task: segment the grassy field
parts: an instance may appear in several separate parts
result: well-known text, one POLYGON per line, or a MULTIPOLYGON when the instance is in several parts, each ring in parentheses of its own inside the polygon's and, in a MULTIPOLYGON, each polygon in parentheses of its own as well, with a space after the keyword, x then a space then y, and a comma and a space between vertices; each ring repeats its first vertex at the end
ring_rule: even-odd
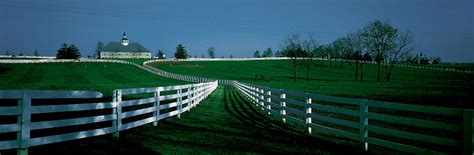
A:
MULTIPOLYGON (((363 153, 359 143, 350 143, 338 144, 338 139, 307 136, 303 131, 281 123, 278 119, 269 117, 251 103, 246 100, 236 91, 232 88, 228 87, 219 87, 203 102, 195 108, 190 111, 185 113, 179 118, 174 117, 162 120, 160 120, 158 126, 147 125, 122 132, 120 140, 113 140, 110 135, 49 145, 45 145, 31 148, 31 154, 123 154, 131 154, 133 153, 144 154, 236 154, 308 154, 363 153)), ((377 151, 376 146, 372 151, 377 151)))
POLYGON ((393 70, 392 82, 376 82, 376 65, 364 65, 364 82, 354 80, 354 73, 350 65, 346 63, 341 68, 332 61, 332 65, 327 62, 316 61, 310 73, 310 80, 306 82, 306 73, 303 67, 299 67, 297 75, 298 77, 297 83, 293 81, 292 76, 291 63, 285 60, 268 60, 266 61, 224 61, 202 62, 175 62, 155 63, 150 65, 164 70, 177 73, 206 77, 237 80, 264 86, 281 89, 295 90, 329 95, 362 98, 377 100, 422 104, 452 107, 466 107, 473 108, 474 92, 473 84, 474 75, 468 74, 436 71, 420 69, 396 68, 393 70), (265 78, 260 78, 261 74, 265 78))
POLYGON ((186 82, 160 77, 152 74, 130 65, 110 63, 51 63, 47 64, 0 64, 0 89, 29 89, 52 90, 91 90, 103 92, 107 96, 111 95, 113 89, 126 88, 155 87, 181 84, 185 84, 186 82))

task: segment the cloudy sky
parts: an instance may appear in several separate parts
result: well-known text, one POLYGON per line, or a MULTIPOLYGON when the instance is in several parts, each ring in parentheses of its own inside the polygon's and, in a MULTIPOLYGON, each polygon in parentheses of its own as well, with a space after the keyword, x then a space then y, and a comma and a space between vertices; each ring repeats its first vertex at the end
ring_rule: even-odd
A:
POLYGON ((217 56, 251 57, 256 49, 262 51, 270 46, 274 51, 278 50, 282 41, 287 34, 313 32, 320 43, 325 44, 365 26, 371 21, 377 19, 389 22, 400 30, 409 30, 414 33, 417 44, 417 51, 426 53, 430 56, 441 56, 444 61, 455 62, 474 62, 474 0, 265 0, 166 0, 162 1, 126 0, 37 0, 33 1, 19 0, 1 0, 0 5, 0 16, 1 20, 0 29, 0 54, 4 54, 7 49, 18 53, 32 54, 35 49, 43 55, 54 55, 62 42, 78 45, 83 56, 92 55, 98 41, 106 43, 112 41, 119 41, 123 32, 127 33, 131 42, 138 42, 154 53, 159 49, 163 50, 168 55, 172 55, 178 43, 184 44, 191 55, 200 57, 211 46, 215 46, 217 56))

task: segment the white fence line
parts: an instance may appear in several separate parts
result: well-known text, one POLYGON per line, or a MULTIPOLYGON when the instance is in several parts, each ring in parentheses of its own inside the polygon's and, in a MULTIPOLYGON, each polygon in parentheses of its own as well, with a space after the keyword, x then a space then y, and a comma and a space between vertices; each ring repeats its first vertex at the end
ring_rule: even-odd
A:
POLYGON ((158 120, 177 115, 180 117, 181 113, 188 111, 197 105, 218 87, 218 82, 212 82, 172 86, 148 88, 122 89, 113 90, 113 101, 109 102, 90 103, 40 105, 33 105, 31 100, 40 99, 93 99, 102 98, 101 92, 85 91, 52 91, 30 90, 0 90, 0 100, 9 99, 16 99, 17 106, 0 106, 0 116, 17 116, 17 122, 8 124, 0 124, 0 134, 16 133, 16 139, 0 139, 0 150, 9 149, 18 149, 17 154, 28 154, 28 147, 84 138, 113 133, 113 137, 118 137, 120 131, 125 130, 154 122, 154 126, 158 120), (31 120, 40 118, 42 114, 59 113, 75 114, 74 118, 46 120, 42 121, 31 121, 31 120), (62 127, 80 126, 82 125, 88 125, 94 127, 93 129, 57 133, 53 130, 62 127), (124 95, 140 94, 153 93, 153 97, 127 100, 123 100, 124 95), (52 135, 31 137, 31 132, 39 130, 51 130, 52 135), (110 109, 110 113, 90 116, 74 112, 92 111, 96 112, 110 109), (112 122, 111 124, 103 127, 96 123, 112 122), (163 92, 169 93, 166 96, 163 92))
POLYGON ((367 150, 369 145, 375 145, 418 154, 428 153, 432 154, 445 153, 438 150, 431 150, 420 145, 414 146, 413 143, 408 143, 404 141, 395 141, 386 137, 370 135, 382 135, 396 137, 400 139, 410 140, 429 145, 436 145, 453 148, 459 150, 463 150, 464 154, 471 154, 473 145, 472 137, 474 128, 473 123, 473 110, 448 108, 397 103, 376 101, 328 96, 276 89, 237 82, 235 82, 235 86, 244 96, 269 114, 280 117, 283 122, 290 122, 307 127, 308 134, 315 133, 323 133, 342 137, 361 142, 361 147, 367 150), (422 118, 405 114, 412 112, 427 114, 432 118, 422 118), (454 123, 442 119, 446 117, 452 117, 463 120, 462 123, 454 123), (418 131, 408 130, 398 126, 407 126, 421 128, 425 129, 422 132, 418 131), (397 127, 384 125, 381 122, 397 124, 397 127), (462 138, 454 136, 446 136, 445 133, 462 135, 462 138), (382 109, 389 109, 389 111, 399 111, 399 113, 386 113, 382 109), (442 131, 444 135, 436 134, 432 130, 442 131), (323 103, 333 103, 331 104, 321 104, 323 103), (370 122, 379 122, 379 123, 369 123, 370 122))
POLYGON ((0 58, 9 58, 16 59, 14 58, 23 59, 54 59, 57 57, 49 56, 30 56, 26 55, 22 56, 16 55, 17 56, 9 55, 0 55, 0 58))
MULTIPOLYGON (((32 60, 12 59, 0 59, 0 63, 48 63, 81 62, 100 62, 119 63, 132 65, 141 66, 134 63, 128 61, 122 60, 98 59, 89 59, 85 58, 77 59, 53 59, 50 58, 46 59, 36 59, 32 60)), ((155 62, 165 62, 188 61, 243 61, 266 60, 287 60, 291 58, 285 57, 272 57, 270 58, 217 58, 213 59, 209 58, 200 58, 178 59, 157 59, 145 61, 143 64, 144 65, 155 62)), ((416 69, 425 69, 439 71, 445 71, 472 74, 474 73, 474 71, 464 70, 457 70, 453 68, 427 67, 429 66, 419 66, 408 64, 395 64, 395 66, 400 67, 416 69)), ((339 59, 330 59, 314 58, 314 60, 334 61, 336 62, 341 60, 339 59)), ((371 64, 376 64, 375 62, 365 61, 361 61, 362 63, 371 64)), ((351 60, 342 60, 346 62, 351 62, 351 60)), ((383 62, 382 65, 386 65, 383 62)))
MULTIPOLYGON (((185 81, 194 82, 198 82, 217 81, 221 85, 233 85, 234 81, 235 80, 227 80, 221 79, 207 78, 195 76, 186 75, 173 73, 164 71, 154 67, 149 66, 148 64, 151 63, 167 61, 174 61, 172 60, 161 59, 157 60, 153 60, 145 61, 143 64, 143 69, 148 70, 152 73, 156 74, 157 75, 169 78, 185 81)), ((201 61, 205 61, 204 59, 201 61)), ((192 59, 195 60, 197 59, 192 59)))
MULTIPOLYGON (((158 62, 169 62, 190 61, 244 61, 265 60, 288 60, 292 58, 286 57, 271 57, 269 58, 213 58, 215 59, 209 58, 200 58, 178 59, 159 59, 149 60, 144 62, 144 65, 149 63, 158 62)), ((397 66, 395 67, 400 67, 416 69, 423 69, 439 71, 447 71, 452 72, 467 73, 471 74, 474 73, 474 71, 466 70, 457 70, 453 68, 430 67, 428 66, 419 66, 410 64, 406 64, 398 63, 393 65, 397 66)), ((338 62, 341 60, 339 59, 329 59, 317 58, 313 58, 313 60, 326 61, 331 61, 338 62)), ((368 61, 360 61, 361 63, 368 64, 376 64, 376 62, 368 61)), ((353 62, 353 60, 342 60, 345 62, 353 62)), ((381 63, 382 65, 386 65, 386 63, 381 63)), ((303 58, 297 58, 300 59, 305 59, 303 58)))

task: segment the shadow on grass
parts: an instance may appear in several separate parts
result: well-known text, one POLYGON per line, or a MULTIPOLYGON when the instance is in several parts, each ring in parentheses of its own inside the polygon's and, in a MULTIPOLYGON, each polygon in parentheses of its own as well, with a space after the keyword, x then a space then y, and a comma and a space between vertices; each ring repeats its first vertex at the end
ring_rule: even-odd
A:
POLYGON ((276 119, 269 117, 245 99, 235 89, 228 87, 223 88, 218 88, 206 101, 193 111, 186 113, 179 119, 168 119, 160 121, 158 127, 153 127, 149 126, 142 130, 138 129, 131 134, 134 139, 161 153, 194 153, 262 153, 266 154, 299 153, 317 154, 326 153, 363 153, 362 150, 349 146, 336 144, 310 136, 301 131, 297 131, 276 119), (339 149, 342 147, 346 149, 339 149))
MULTIPOLYGON (((82 139, 51 144, 38 146, 29 148, 29 154, 35 155, 48 154, 56 154, 79 155, 120 155, 141 154, 154 155, 159 153, 139 145, 130 141, 126 139, 122 139, 118 140, 112 138, 110 134, 101 136, 82 139)), ((15 155, 17 150, 13 149, 14 150, 1 150, 0 154, 5 155, 15 155)))

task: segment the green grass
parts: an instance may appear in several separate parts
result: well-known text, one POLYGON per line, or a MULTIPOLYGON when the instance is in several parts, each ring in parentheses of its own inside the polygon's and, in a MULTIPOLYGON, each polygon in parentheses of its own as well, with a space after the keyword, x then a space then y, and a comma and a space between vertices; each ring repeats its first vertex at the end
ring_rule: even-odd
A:
MULTIPOLYGON (((436 71, 421 69, 397 68, 394 69, 391 82, 376 82, 376 65, 364 65, 364 82, 354 80, 354 73, 350 65, 346 63, 340 69, 338 63, 330 65, 327 61, 316 61, 310 73, 310 80, 306 81, 306 73, 303 67, 299 67, 297 75, 299 79, 295 83, 292 78, 292 71, 290 62, 283 60, 269 60, 267 61, 224 61, 202 62, 174 62, 154 63, 152 66, 168 71, 183 74, 214 78, 238 80, 244 82, 280 89, 285 89, 337 96, 361 98, 376 100, 433 105, 452 107, 472 107, 474 93, 473 84, 474 75, 461 73, 436 71), (260 75, 264 75, 266 78, 255 78, 260 75)), ((384 77, 382 73, 382 81, 384 77)))
POLYGON ((181 118, 174 117, 165 119, 159 121, 158 126, 148 125, 121 132, 121 139, 117 141, 112 140, 109 135, 91 139, 79 140, 66 143, 60 143, 31 148, 32 153, 41 154, 45 153, 52 154, 63 154, 67 152, 82 154, 126 154, 137 150, 142 153, 151 154, 227 154, 231 153, 244 154, 322 154, 345 153, 363 153, 360 144, 354 143, 337 144, 329 139, 308 136, 303 131, 281 123, 278 119, 269 117, 254 105, 243 98, 243 96, 235 90, 229 87, 218 87, 206 100, 190 111, 183 113, 181 118))
POLYGON ((99 91, 103 93, 107 96, 111 95, 113 89, 129 88, 152 87, 185 84, 186 82, 160 77, 152 74, 130 65, 110 63, 50 63, 48 64, 0 64, 0 89, 27 89, 50 90, 88 90, 99 91))

